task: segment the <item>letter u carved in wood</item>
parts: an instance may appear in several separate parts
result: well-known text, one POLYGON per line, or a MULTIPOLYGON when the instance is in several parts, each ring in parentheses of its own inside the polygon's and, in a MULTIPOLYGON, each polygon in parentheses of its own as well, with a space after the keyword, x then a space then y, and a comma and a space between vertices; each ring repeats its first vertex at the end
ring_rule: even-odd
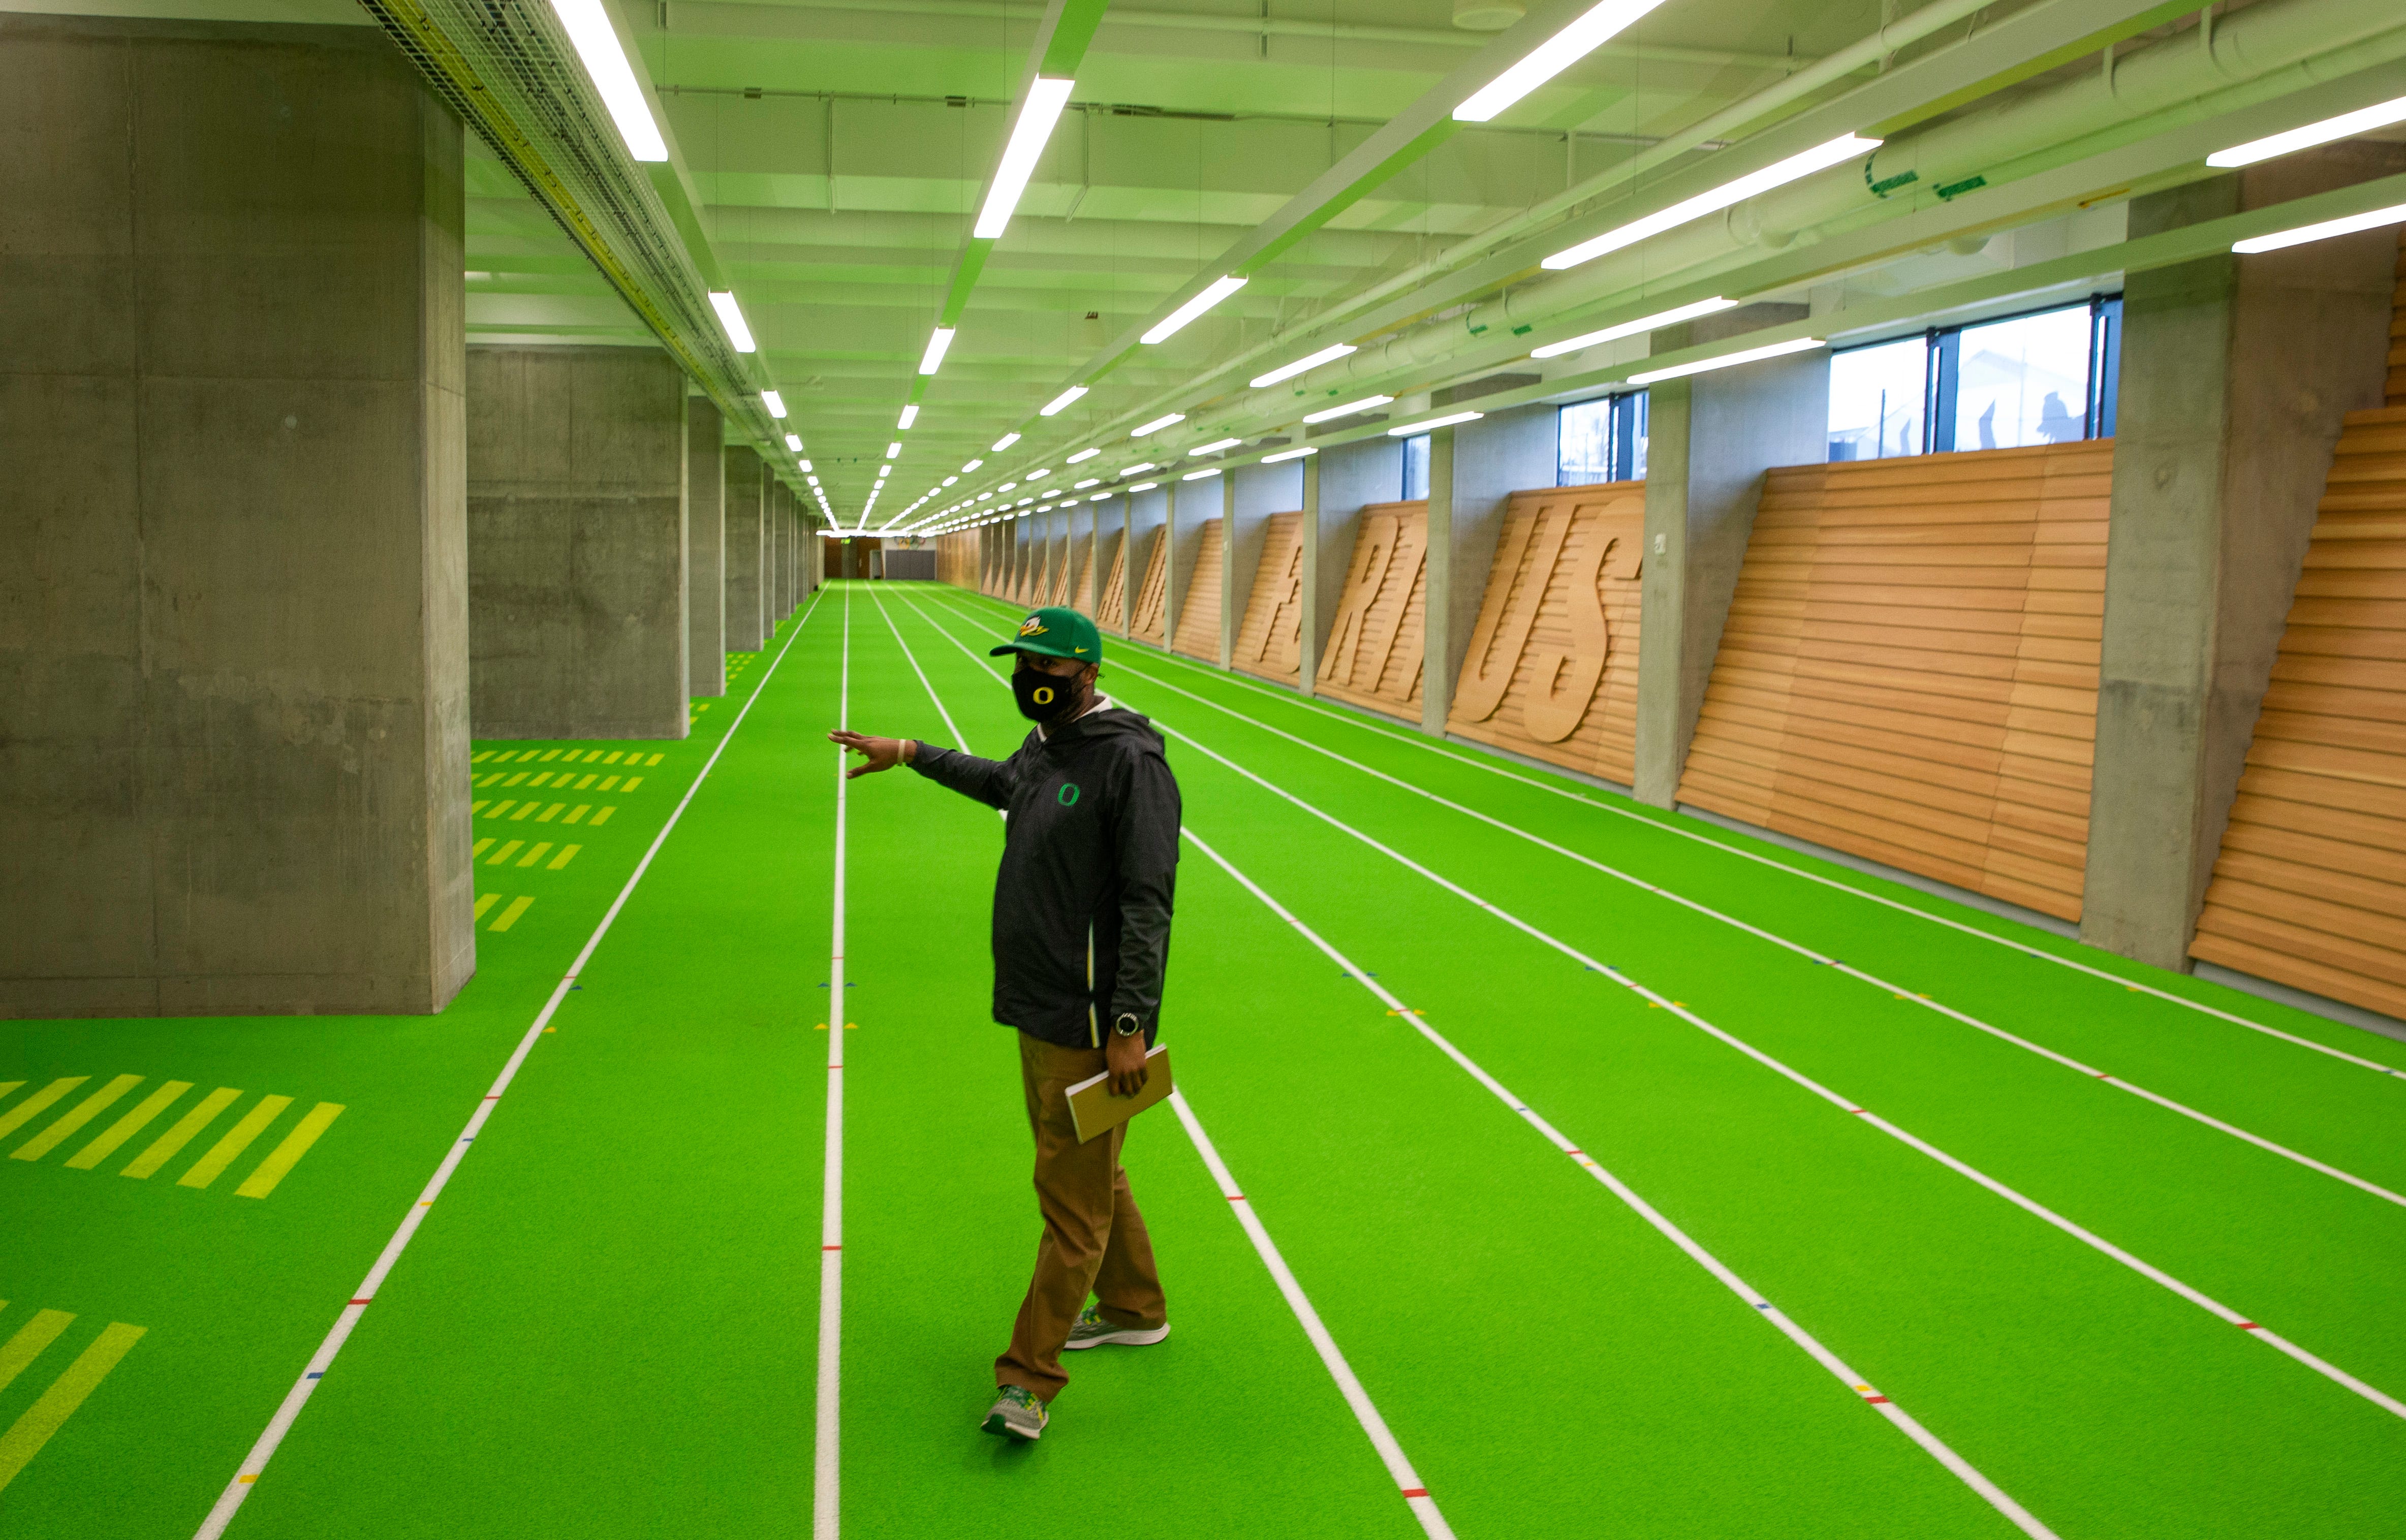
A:
POLYGON ((1542 507, 1528 517, 1513 521, 1507 529, 1497 558, 1497 571, 1515 575, 1501 591, 1493 586, 1470 642, 1464 673, 1457 686, 1453 711, 1465 723, 1486 721, 1502 702, 1521 659, 1570 524, 1569 515, 1542 507), (1521 561, 1534 544, 1536 555, 1523 573, 1521 561))

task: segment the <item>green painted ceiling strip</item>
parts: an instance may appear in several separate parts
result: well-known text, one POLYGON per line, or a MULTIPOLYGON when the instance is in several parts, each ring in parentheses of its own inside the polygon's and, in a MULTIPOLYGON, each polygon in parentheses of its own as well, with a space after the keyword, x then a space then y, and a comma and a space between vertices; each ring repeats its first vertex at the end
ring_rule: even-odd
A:
POLYGON ((956 328, 964 312, 969 298, 996 243, 992 240, 972 237, 966 244, 956 261, 950 286, 938 323, 941 327, 956 328))
POLYGON ((1365 172, 1351 184, 1318 205, 1241 261, 1233 276, 1249 276, 1264 269, 1338 215, 1449 139, 1462 126, 1448 113, 1365 172))
POLYGON ((713 247, 673 164, 667 162, 639 163, 664 205, 708 289, 715 290, 731 290, 731 285, 719 268, 713 247))
POLYGON ((1093 39, 1105 11, 1107 0, 1063 0, 1054 23, 1051 36, 1046 40, 1037 72, 1044 77, 1058 78, 1073 77, 1093 39))

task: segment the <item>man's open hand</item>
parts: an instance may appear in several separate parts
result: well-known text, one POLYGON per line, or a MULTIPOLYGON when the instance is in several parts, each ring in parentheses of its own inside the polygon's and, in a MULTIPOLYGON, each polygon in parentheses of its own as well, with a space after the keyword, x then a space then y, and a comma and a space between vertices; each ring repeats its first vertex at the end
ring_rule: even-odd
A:
POLYGON ((913 756, 912 741, 870 736, 837 728, 827 736, 846 750, 866 756, 866 763, 845 770, 846 779, 889 770, 899 764, 910 762, 913 756))
POLYGON ((1140 1032, 1126 1036, 1111 1035, 1105 1047, 1107 1069, 1111 1076, 1110 1092, 1113 1096, 1129 1097, 1136 1095, 1146 1084, 1149 1073, 1146 1062, 1147 1052, 1144 1036, 1140 1032))

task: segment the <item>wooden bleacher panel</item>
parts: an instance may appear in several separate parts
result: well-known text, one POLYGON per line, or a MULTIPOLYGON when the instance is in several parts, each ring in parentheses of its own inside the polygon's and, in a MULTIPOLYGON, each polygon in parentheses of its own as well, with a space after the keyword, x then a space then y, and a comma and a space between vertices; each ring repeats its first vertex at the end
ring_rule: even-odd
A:
POLYGON ((1144 577, 1139 590, 1133 620, 1133 637, 1159 645, 1165 643, 1165 618, 1168 531, 1166 526, 1155 530, 1144 577))
POLYGON ((1223 593, 1224 555, 1222 542, 1223 519, 1214 517, 1201 522, 1195 568, 1189 577, 1179 608, 1173 651, 1213 663, 1218 662, 1223 593))
POLYGON ((1633 780, 1644 510, 1644 483, 1630 482, 1519 492, 1509 500, 1483 602, 1449 715, 1448 731, 1626 784, 1633 780))
POLYGON ((1366 505, 1315 687, 1330 698, 1417 723, 1421 708, 1427 507, 1424 501, 1366 505))
POLYGON ((1078 546, 1075 577, 1065 602, 1094 618, 1092 615, 1092 589, 1093 541, 1089 539, 1078 546))
POLYGON ((2394 294, 2387 376, 2385 400, 2388 406, 2406 405, 2406 227, 2401 227, 2399 237, 2399 254, 2396 268, 2397 285, 2394 294))
POLYGON ((1681 782, 1681 801, 2072 920, 2078 918, 2085 866, 2113 445, 2098 442, 1789 468, 1770 473, 1681 782))
POLYGON ((1263 677, 1290 684, 1299 682, 1301 602, 1302 513, 1293 512, 1268 516, 1263 547, 1231 659, 1237 669, 1263 677))
POLYGON ((1097 617, 1099 628, 1114 634, 1126 635, 1122 620, 1124 614, 1124 587, 1127 540, 1123 538, 1116 543, 1100 603, 1100 615, 1097 617))
POLYGON ((1046 576, 1042 603, 1047 606, 1067 607, 1069 603, 1069 561, 1056 558, 1046 576))
POLYGON ((2389 406, 2347 416, 2191 950, 2191 956, 2394 1016, 2406 1016, 2406 402, 2399 391, 2399 354, 2393 350, 2389 406))

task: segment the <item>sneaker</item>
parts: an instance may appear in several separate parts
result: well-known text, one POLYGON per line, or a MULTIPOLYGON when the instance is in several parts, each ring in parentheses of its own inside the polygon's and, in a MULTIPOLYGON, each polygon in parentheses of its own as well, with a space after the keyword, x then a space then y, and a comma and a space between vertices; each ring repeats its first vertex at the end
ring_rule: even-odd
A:
POLYGON ((1039 1438, 1049 1419, 1044 1404, 1031 1392, 1017 1385, 999 1388, 998 1397, 982 1425, 982 1431, 1030 1442, 1039 1438))
POLYGON ((1088 1306, 1075 1323, 1064 1346, 1064 1350, 1077 1350, 1105 1345, 1144 1346, 1157 1344, 1166 1338, 1170 1329, 1167 1322, 1153 1328, 1117 1326, 1101 1318, 1097 1307, 1088 1306))

